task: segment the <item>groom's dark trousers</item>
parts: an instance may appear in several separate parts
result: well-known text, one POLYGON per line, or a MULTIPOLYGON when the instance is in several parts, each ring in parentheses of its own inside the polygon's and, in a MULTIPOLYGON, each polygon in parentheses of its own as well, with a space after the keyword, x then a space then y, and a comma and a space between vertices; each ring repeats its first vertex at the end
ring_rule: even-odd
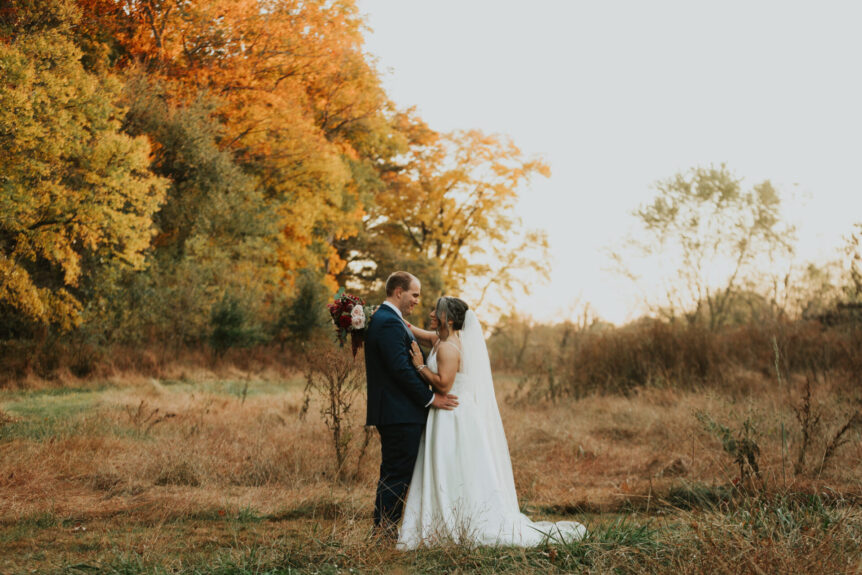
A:
POLYGON ((425 424, 411 423, 377 426, 380 437, 382 456, 380 470, 380 477, 377 488, 374 512, 374 525, 393 535, 402 514, 405 497, 411 480, 421 438, 425 424))
POLYGON ((374 526, 388 535, 395 535, 402 513, 404 501, 411 477, 433 393, 421 378, 410 360, 409 347, 415 338, 395 310, 384 304, 379 307, 372 317, 366 334, 365 351, 368 400, 366 425, 376 426, 380 435, 382 457, 374 511, 374 526))

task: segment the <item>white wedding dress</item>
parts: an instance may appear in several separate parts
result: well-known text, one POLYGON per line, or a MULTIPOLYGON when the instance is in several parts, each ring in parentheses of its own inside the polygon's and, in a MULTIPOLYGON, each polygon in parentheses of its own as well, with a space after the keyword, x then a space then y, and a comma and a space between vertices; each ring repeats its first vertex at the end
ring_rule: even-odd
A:
MULTIPOLYGON (((450 393, 458 396, 459 406, 451 411, 431 409, 427 420, 404 509, 397 546, 401 550, 451 543, 472 545, 532 547, 547 541, 556 542, 580 539, 587 533, 584 526, 574 521, 550 522, 534 522, 520 512, 507 443, 495 397, 489 359, 481 326, 471 309, 467 314, 461 334, 461 364, 450 393)), ((427 367, 437 373, 436 348, 426 360, 427 367)))

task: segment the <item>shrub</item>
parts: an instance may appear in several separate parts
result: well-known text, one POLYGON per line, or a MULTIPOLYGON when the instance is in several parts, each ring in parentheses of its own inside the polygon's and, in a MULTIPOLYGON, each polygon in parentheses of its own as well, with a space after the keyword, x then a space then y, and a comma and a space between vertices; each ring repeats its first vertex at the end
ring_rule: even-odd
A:
POLYGON ((218 305, 214 307, 211 316, 212 331, 210 337, 210 345, 218 357, 222 357, 228 349, 238 347, 250 347, 263 340, 262 334, 258 326, 254 325, 249 313, 240 300, 233 296, 226 294, 218 305))

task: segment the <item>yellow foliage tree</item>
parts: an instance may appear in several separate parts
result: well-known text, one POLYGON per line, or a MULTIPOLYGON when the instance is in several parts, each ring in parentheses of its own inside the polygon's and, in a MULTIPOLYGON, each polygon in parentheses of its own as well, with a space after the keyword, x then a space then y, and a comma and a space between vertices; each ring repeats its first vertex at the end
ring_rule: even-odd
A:
MULTIPOLYGON (((148 170, 150 148, 145 138, 131 138, 121 132, 122 110, 115 105, 120 85, 110 78, 87 73, 81 65, 81 51, 59 30, 49 28, 29 34, 21 33, 0 38, 0 66, 5 80, 0 85, 0 272, 0 305, 35 323, 54 324, 67 330, 79 321, 80 302, 74 291, 81 279, 83 258, 140 268, 152 234, 152 216, 162 200, 165 184, 148 170)), ((74 17, 74 11, 64 11, 64 15, 74 17)))
POLYGON ((523 233, 515 209, 519 194, 534 175, 550 176, 549 167, 540 160, 527 158, 511 140, 475 131, 464 131, 438 135, 416 120, 408 130, 411 145, 402 169, 387 173, 388 189, 377 197, 377 206, 369 221, 371 233, 384 236, 400 250, 418 253, 439 263, 447 289, 462 289, 469 284, 483 297, 492 284, 509 292, 519 283, 526 288, 529 282, 518 281, 518 271, 527 269, 540 276, 548 275, 547 240, 543 233, 534 231, 523 233), (521 257, 531 250, 534 257, 521 257))

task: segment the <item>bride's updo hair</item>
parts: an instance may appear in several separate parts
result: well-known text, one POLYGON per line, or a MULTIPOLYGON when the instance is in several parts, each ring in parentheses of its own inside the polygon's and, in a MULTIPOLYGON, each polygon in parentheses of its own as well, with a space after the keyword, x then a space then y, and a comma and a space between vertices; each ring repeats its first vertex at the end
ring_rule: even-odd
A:
POLYGON ((466 314, 469 308, 468 304, 459 298, 448 296, 441 296, 437 302, 435 312, 439 321, 447 326, 449 320, 453 321, 453 330, 462 330, 466 314))

